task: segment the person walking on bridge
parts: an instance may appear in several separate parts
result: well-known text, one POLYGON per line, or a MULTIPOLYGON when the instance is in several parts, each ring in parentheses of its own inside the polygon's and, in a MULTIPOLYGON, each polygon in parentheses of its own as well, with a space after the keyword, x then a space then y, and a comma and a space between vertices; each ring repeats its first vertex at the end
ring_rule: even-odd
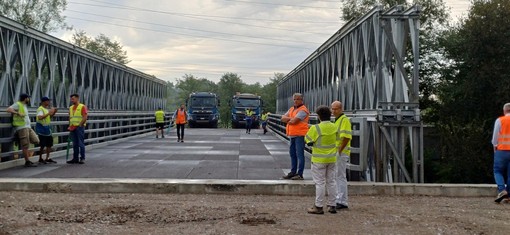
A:
POLYGON ((508 198, 508 193, 510 190, 510 122, 510 103, 506 103, 503 107, 504 116, 499 117, 495 122, 494 127, 492 141, 494 148, 494 162, 493 166, 494 176, 497 187, 498 193, 495 202, 498 203, 502 201, 503 199, 508 198), (505 176, 507 177, 505 182, 505 176))
POLYGON ((50 154, 52 150, 53 143, 53 139, 51 127, 51 118, 56 114, 57 110, 56 108, 50 108, 50 104, 51 100, 47 97, 42 97, 40 106, 37 110, 37 121, 35 130, 37 134, 40 141, 39 160, 39 164, 55 163, 57 162, 50 158, 50 154), (47 158, 43 159, 43 151, 46 147, 46 157, 47 158))
POLYGON ((336 178, 338 192, 336 202, 336 209, 348 209, 348 188, 346 175, 347 165, 349 161, 350 151, 350 144, 352 137, 352 130, 351 123, 349 119, 343 112, 343 104, 339 101, 334 101, 331 105, 331 111, 335 118, 335 123, 338 129, 340 137, 338 144, 337 161, 337 180, 336 178))
POLYGON ((39 140, 37 136, 31 127, 31 123, 28 114, 28 105, 30 101, 30 95, 26 94, 20 94, 19 101, 8 107, 6 111, 12 114, 13 120, 12 124, 15 129, 15 138, 19 141, 19 145, 22 150, 23 155, 25 160, 25 167, 37 167, 34 163, 29 160, 30 155, 29 148, 30 144, 38 144, 39 140))
POLYGON ((156 129, 156 138, 159 138, 159 132, 161 132, 161 137, 165 139, 164 134, 165 118, 165 114, 161 107, 158 107, 158 109, 155 113, 156 129))
POLYGON ((261 123, 263 131, 263 134, 266 134, 267 132, 267 120, 270 113, 266 111, 265 110, 261 116, 261 119, 262 123, 261 123))
POLYGON ((177 131, 177 135, 178 139, 177 142, 184 142, 183 137, 184 139, 184 133, 185 125, 187 122, 188 115, 185 109, 185 105, 183 104, 181 104, 180 108, 176 110, 173 116, 173 118, 175 121, 177 131))
POLYGON ((84 141, 85 137, 85 130, 86 122, 88 118, 88 110, 86 106, 80 102, 78 94, 71 94, 70 99, 72 104, 69 108, 69 125, 70 137, 72 138, 73 146, 73 159, 67 162, 67 164, 85 164, 85 145, 84 141))
POLYGON ((253 121, 254 111, 251 110, 251 108, 247 108, 245 111, 246 130, 246 133, 250 134, 253 121))
POLYGON ((290 145, 289 152, 291 160, 291 169, 289 173, 282 178, 284 179, 303 180, 303 174, 305 162, 304 153, 304 145, 305 147, 304 137, 308 131, 309 113, 308 109, 303 103, 303 95, 299 93, 295 93, 293 96, 294 106, 289 109, 287 113, 282 116, 281 121, 287 124, 286 127, 286 134, 290 140, 290 145))
POLYGON ((336 176, 337 167, 336 163, 337 159, 337 143, 340 138, 337 126, 331 122, 331 112, 328 106, 321 105, 315 110, 321 123, 311 126, 306 134, 305 139, 306 144, 312 147, 311 168, 312 176, 316 189, 316 199, 313 207, 308 209, 307 212, 313 214, 324 214, 323 205, 327 204, 329 213, 337 213, 335 201, 337 193, 336 176), (328 195, 327 201, 325 203, 326 190, 328 195))

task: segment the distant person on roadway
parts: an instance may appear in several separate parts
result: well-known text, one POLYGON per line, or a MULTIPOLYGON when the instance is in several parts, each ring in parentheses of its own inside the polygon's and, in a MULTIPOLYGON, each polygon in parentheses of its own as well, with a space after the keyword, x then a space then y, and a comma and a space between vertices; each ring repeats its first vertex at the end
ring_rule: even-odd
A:
POLYGON ((267 132, 267 120, 270 113, 266 111, 265 110, 261 116, 261 121, 262 121, 261 125, 263 130, 263 134, 266 134, 267 132))
POLYGON ((352 130, 351 123, 349 119, 343 112, 343 104, 339 101, 334 101, 331 105, 331 111, 335 119, 335 123, 338 129, 339 134, 340 138, 338 144, 337 172, 337 180, 336 178, 338 192, 337 195, 336 205, 336 209, 348 209, 348 188, 346 175, 347 165, 349 161, 350 151, 350 144, 352 137, 352 130))
POLYGON ((305 162, 304 153, 305 142, 304 141, 304 137, 308 131, 309 112, 307 108, 303 103, 303 95, 299 93, 294 93, 293 98, 294 106, 289 109, 287 113, 282 116, 281 121, 287 124, 286 127, 286 133, 290 140, 290 145, 289 152, 291 160, 291 171, 286 175, 282 179, 303 180, 303 174, 305 162))
POLYGON ((245 111, 246 130, 246 133, 250 134, 251 130, 252 122, 253 124, 253 119, 254 111, 251 110, 251 108, 247 108, 245 111))
POLYGON ((71 94, 70 99, 72 104, 69 108, 69 125, 68 129, 70 132, 70 137, 72 138, 73 146, 73 159, 67 162, 67 164, 85 164, 85 145, 84 141, 85 137, 85 130, 86 122, 88 118, 88 109, 84 104, 80 103, 78 94, 71 94))
POLYGON ((37 121, 35 130, 37 134, 40 141, 39 160, 38 159, 39 164, 58 163, 49 157, 52 150, 53 143, 53 139, 51 125, 51 118, 56 114, 57 110, 56 108, 50 108, 51 99, 47 97, 42 97, 40 106, 37 110, 37 121), (47 158, 43 159, 43 151, 46 147, 46 157, 47 158))
POLYGON ((158 107, 158 109, 155 113, 156 129, 156 138, 159 138, 159 132, 161 132, 161 137, 165 139, 164 134, 165 118, 165 114, 161 107, 158 107))
POLYGON ((36 134, 32 129, 30 119, 28 115, 28 108, 27 106, 30 101, 30 95, 26 94, 21 94, 18 101, 7 108, 7 112, 12 114, 13 120, 12 124, 15 129, 15 139, 19 141, 19 145, 22 151, 25 161, 25 167, 37 167, 34 163, 29 160, 30 154, 29 150, 30 144, 38 144, 39 140, 36 134))
POLYGON ((340 137, 337 126, 331 122, 331 112, 329 107, 321 105, 315 110, 321 123, 311 126, 306 134, 305 139, 307 145, 312 146, 311 169, 312 177, 315 184, 316 192, 316 199, 313 207, 308 209, 307 212, 313 214, 324 214, 323 205, 327 204, 329 213, 337 213, 336 208, 336 197, 337 193, 336 176, 337 167, 336 163, 337 159, 338 141, 340 137), (326 202, 324 201, 326 194, 326 190, 328 195, 326 202))
POLYGON ((510 103, 506 103, 503 107, 503 111, 504 115, 496 119, 494 126, 492 141, 494 148, 494 163, 493 168, 495 181, 497 185, 498 193, 495 202, 498 203, 502 201, 503 199, 508 198, 508 193, 510 190, 510 176, 509 172, 510 168, 510 103), (505 174, 507 178, 505 183, 505 174))
POLYGON ((177 142, 184 142, 184 133, 185 125, 187 122, 188 115, 185 109, 185 105, 183 104, 181 104, 180 108, 176 110, 173 116, 173 118, 175 121, 177 131, 177 135, 178 139, 177 142))

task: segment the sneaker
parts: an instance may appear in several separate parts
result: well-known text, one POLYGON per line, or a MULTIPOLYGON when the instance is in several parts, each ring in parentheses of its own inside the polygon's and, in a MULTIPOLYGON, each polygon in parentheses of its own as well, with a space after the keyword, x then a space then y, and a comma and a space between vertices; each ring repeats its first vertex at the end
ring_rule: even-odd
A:
POLYGON ((85 164, 85 160, 83 159, 81 160, 79 160, 78 164, 85 164))
POLYGON ((504 199, 508 197, 508 194, 506 190, 504 190, 499 193, 498 194, 496 199, 495 200, 496 203, 498 203, 502 201, 504 199))
POLYGON ((157 136, 156 134, 156 138, 159 138, 158 134, 157 136))
POLYGON ((334 214, 336 214, 337 213, 336 208, 335 206, 328 206, 328 212, 334 214))
POLYGON ((45 164, 48 162, 44 161, 46 160, 40 159, 38 161, 39 164, 45 164))
POLYGON ((182 140, 181 138, 180 142, 184 142, 183 138, 182 140))
POLYGON ((163 136, 162 134, 162 138, 165 138, 164 134, 163 136))
POLYGON ((34 162, 28 161, 26 161, 24 165, 26 167, 36 167, 38 166, 33 163, 34 162))
POLYGON ((293 175, 295 176, 291 177, 291 180, 304 180, 304 178, 300 175, 293 175))
POLYGON ((50 159, 45 160, 46 163, 58 163, 56 161, 50 158, 50 159))
POLYGON ((295 173, 289 172, 288 174, 283 176, 282 178, 285 179, 290 179, 296 175, 295 173))
POLYGON ((314 206, 308 209, 307 210, 308 213, 313 214, 324 214, 323 208, 322 207, 318 207, 314 205, 314 206))
POLYGON ((339 210, 344 209, 348 209, 348 206, 338 203, 336 205, 336 209, 339 210))
POLYGON ((80 161, 76 160, 72 159, 74 160, 70 160, 65 163, 69 164, 78 164, 79 162, 80 161))
POLYGON ((180 139, 178 139, 177 142, 180 142, 180 139))

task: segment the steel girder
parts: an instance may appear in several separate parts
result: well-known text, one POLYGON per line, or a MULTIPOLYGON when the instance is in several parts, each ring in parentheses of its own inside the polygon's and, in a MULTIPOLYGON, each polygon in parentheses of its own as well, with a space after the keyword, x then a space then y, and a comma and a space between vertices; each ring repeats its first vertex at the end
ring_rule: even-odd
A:
POLYGON ((154 110, 158 107, 164 107, 166 103, 166 85, 164 81, 117 63, 105 59, 73 45, 20 24, 7 18, 0 16, 0 106, 5 107, 15 102, 21 93, 28 93, 32 96, 31 107, 38 106, 41 96, 48 96, 54 99, 52 103, 57 107, 63 108, 70 106, 69 95, 73 93, 79 93, 82 101, 92 110, 136 110, 141 111, 154 110))
POLYGON ((368 181, 399 182, 423 182, 423 131, 418 102, 419 96, 419 20, 420 6, 414 6, 406 10, 401 6, 396 6, 386 11, 377 6, 363 16, 346 24, 286 76, 277 88, 277 113, 284 114, 293 103, 292 98, 293 93, 303 93, 306 106, 312 111, 320 105, 328 105, 335 100, 341 101, 347 114, 353 123, 355 138, 359 138, 353 147, 353 155, 350 169, 360 171, 361 177, 368 181), (411 159, 412 169, 407 169, 405 163, 411 159))

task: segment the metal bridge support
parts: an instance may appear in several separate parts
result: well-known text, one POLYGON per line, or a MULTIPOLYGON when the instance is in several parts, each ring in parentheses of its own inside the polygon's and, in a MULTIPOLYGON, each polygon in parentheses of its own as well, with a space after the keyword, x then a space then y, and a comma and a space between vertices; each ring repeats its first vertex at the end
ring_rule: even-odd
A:
POLYGON ((349 22, 339 30, 285 77, 277 88, 277 113, 284 114, 292 104, 292 94, 298 92, 304 94, 305 103, 311 111, 320 105, 328 105, 336 99, 343 103, 345 112, 352 120, 354 132, 350 171, 358 171, 361 180, 383 182, 423 182, 423 131, 418 103, 419 95, 419 23, 420 6, 414 6, 406 10, 401 6, 396 6, 384 12, 381 6, 377 6, 360 18, 349 22))

